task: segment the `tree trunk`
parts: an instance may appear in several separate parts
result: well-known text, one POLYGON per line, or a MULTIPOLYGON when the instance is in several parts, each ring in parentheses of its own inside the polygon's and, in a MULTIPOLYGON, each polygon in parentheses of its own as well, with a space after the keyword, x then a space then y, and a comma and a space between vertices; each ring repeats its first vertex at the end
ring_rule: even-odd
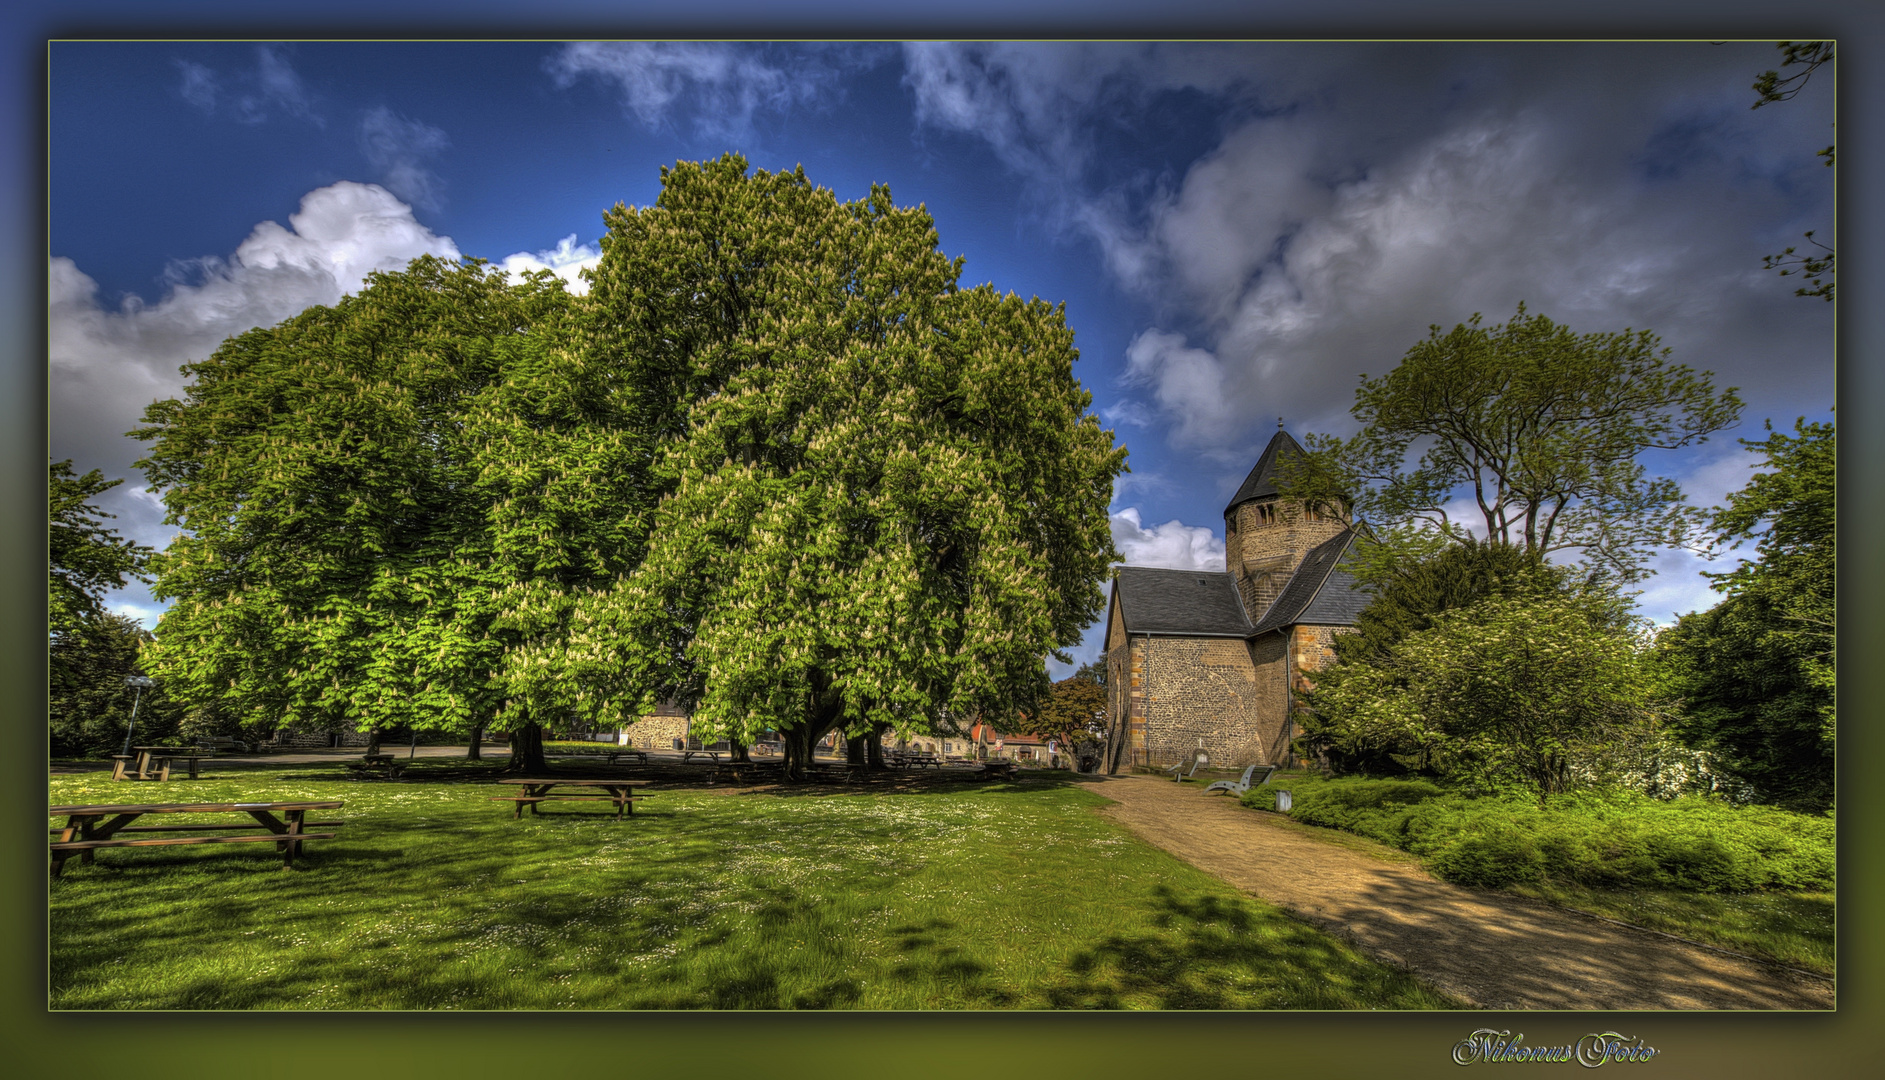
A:
POLYGON ((504 771, 515 773, 538 774, 547 772, 549 768, 544 754, 541 724, 531 721, 512 732, 510 740, 511 758, 504 771))
POLYGON ((379 754, 381 750, 381 730, 377 725, 369 729, 369 741, 364 752, 367 755, 379 754))
POLYGON ((862 766, 867 764, 866 753, 866 748, 870 736, 861 735, 859 736, 846 736, 846 763, 850 766, 862 766))
POLYGON ((750 763, 749 749, 747 744, 736 740, 729 739, 729 760, 739 763, 750 763))
POLYGON ((812 760, 816 737, 810 725, 799 725, 780 730, 785 778, 791 781, 801 781, 805 779, 812 760))
POLYGON ((871 732, 866 741, 866 760, 869 767, 874 770, 883 770, 887 768, 882 740, 883 734, 886 729, 882 727, 877 727, 871 732))
POLYGON ((474 761, 481 760, 481 745, 486 723, 481 721, 471 729, 467 758, 474 761))

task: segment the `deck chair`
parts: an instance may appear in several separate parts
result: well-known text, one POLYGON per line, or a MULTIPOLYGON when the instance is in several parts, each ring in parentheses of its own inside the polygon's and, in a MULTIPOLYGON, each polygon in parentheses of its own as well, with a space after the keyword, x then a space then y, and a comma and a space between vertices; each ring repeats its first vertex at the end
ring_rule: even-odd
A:
POLYGON ((1208 765, 1208 754, 1203 748, 1196 748, 1189 752, 1187 757, 1163 771, 1173 774, 1175 782, 1182 781, 1191 777, 1200 766, 1208 765))
POLYGON ((1204 789, 1204 794, 1216 790, 1223 790, 1240 796, 1254 786, 1260 787, 1266 784, 1278 767, 1274 765, 1257 765, 1253 764, 1246 769, 1238 781, 1223 780, 1212 783, 1204 789), (1253 775, 1262 770, 1262 776, 1253 780, 1253 775))

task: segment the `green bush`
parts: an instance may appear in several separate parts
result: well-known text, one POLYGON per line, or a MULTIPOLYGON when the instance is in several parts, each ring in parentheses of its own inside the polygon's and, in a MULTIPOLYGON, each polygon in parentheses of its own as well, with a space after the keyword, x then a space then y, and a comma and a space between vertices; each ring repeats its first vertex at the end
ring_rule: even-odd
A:
MULTIPOLYGON (((1834 824, 1830 815, 1805 815, 1769 807, 1743 806, 1697 797, 1660 800, 1620 791, 1596 791, 1549 797, 1543 804, 1529 795, 1473 797, 1426 781, 1292 778, 1281 787, 1293 793, 1292 817, 1309 824, 1359 833, 1421 856, 1435 875, 1459 884, 1483 887, 1548 880, 1601 888, 1646 887, 1698 892, 1828 889, 1835 883, 1834 824)), ((1244 805, 1274 810, 1275 786, 1248 792, 1244 805)))

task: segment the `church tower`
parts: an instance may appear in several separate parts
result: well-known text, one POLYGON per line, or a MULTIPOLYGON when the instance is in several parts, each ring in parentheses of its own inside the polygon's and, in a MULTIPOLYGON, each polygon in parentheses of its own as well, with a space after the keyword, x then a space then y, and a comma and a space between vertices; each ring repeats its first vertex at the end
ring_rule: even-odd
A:
POLYGON ((1347 526, 1345 507, 1305 506, 1301 501, 1282 498, 1277 481, 1279 462, 1289 456, 1303 456, 1303 448, 1280 427, 1225 509, 1226 562, 1250 619, 1258 623, 1311 549, 1343 532, 1347 526))

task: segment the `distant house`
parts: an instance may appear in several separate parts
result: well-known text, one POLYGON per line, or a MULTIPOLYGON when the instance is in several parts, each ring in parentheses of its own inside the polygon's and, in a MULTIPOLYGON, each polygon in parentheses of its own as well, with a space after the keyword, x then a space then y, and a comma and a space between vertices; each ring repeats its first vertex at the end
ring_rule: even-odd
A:
POLYGON ((629 725, 618 730, 619 745, 645 749, 669 749, 675 746, 677 739, 684 742, 688 737, 689 713, 671 701, 663 701, 650 713, 639 717, 629 725))
POLYGON ((1124 566, 1117 570, 1110 596, 1105 644, 1109 715, 1122 723, 1123 763, 1159 766, 1175 762, 1201 747, 1217 765, 1284 764, 1295 732, 1291 716, 1292 694, 1312 686, 1310 676, 1333 659, 1333 636, 1351 631, 1367 597, 1339 565, 1357 538, 1344 506, 1315 506, 1280 497, 1278 462, 1304 451, 1286 432, 1277 432, 1224 511, 1227 569, 1219 573, 1124 566))

